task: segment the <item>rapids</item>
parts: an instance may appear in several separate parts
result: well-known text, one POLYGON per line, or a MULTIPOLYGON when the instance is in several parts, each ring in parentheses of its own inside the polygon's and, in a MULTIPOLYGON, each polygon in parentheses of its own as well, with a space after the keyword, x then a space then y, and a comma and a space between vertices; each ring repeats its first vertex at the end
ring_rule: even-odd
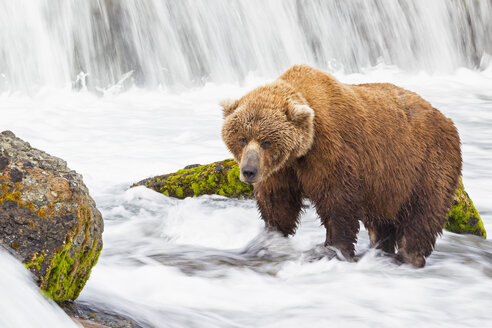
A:
MULTIPOLYGON (((454 121, 461 135, 465 186, 481 215, 487 230, 492 234, 492 1, 220 1, 122 0, 118 1, 4 0, 0 2, 0 130, 9 130, 44 151, 67 160, 69 167, 82 174, 105 219, 104 251, 77 303, 131 318, 144 327, 392 327, 404 326, 485 327, 492 319, 492 243, 488 240, 444 232, 423 270, 397 264, 369 246, 367 232, 362 228, 357 246, 358 263, 349 263, 323 257, 324 230, 311 206, 302 215, 300 228, 294 237, 287 239, 264 232, 254 201, 208 196, 182 200, 172 199, 141 187, 129 189, 131 183, 150 176, 172 172, 189 164, 206 163, 231 157, 220 138, 222 115, 218 102, 223 98, 236 97, 270 80, 294 63, 307 63, 331 72, 345 83, 389 82, 417 92, 454 121)), ((37 296, 22 267, 6 254, 0 253, 0 327, 68 326, 67 319, 54 305, 37 296), (32 314, 38 322, 27 321, 32 314)))

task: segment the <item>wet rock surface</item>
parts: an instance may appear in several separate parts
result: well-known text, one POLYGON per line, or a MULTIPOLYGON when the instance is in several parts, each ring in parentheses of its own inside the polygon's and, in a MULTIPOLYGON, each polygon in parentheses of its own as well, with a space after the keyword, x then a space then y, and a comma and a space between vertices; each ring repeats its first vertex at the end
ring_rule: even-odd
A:
POLYGON ((31 147, 30 144, 18 138, 11 131, 5 131, 0 134, 0 243, 11 249, 33 274, 37 282, 46 295, 56 301, 62 301, 68 299, 76 299, 89 277, 91 269, 97 261, 102 245, 103 219, 82 180, 82 176, 69 168, 63 160, 31 147))
POLYGON ((85 328, 146 328, 151 326, 139 323, 129 317, 124 316, 108 310, 99 308, 97 306, 93 306, 78 302, 65 302, 60 304, 61 308, 75 321, 81 324, 85 328))

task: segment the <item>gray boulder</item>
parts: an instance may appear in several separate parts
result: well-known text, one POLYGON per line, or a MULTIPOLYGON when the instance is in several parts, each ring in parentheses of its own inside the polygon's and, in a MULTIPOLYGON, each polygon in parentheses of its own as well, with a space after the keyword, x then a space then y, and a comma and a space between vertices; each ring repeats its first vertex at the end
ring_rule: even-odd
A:
POLYGON ((47 296, 59 302, 69 299, 76 299, 89 277, 92 268, 96 263, 102 248, 103 219, 82 180, 82 176, 69 168, 63 160, 31 147, 28 143, 18 138, 11 131, 0 132, 0 244, 13 250, 35 277, 36 281, 47 296))

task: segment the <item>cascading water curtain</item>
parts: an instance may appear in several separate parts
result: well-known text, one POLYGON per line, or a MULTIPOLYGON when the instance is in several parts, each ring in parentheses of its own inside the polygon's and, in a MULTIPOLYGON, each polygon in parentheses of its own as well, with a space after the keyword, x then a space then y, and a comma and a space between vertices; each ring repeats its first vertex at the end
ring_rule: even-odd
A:
POLYGON ((22 91, 45 87, 66 87, 72 85, 80 71, 88 74, 88 84, 93 87, 106 88, 128 75, 137 86, 153 88, 160 85, 167 88, 198 85, 208 81, 219 82, 239 82, 249 73, 271 78, 294 63, 307 63, 329 71, 342 70, 349 73, 381 63, 392 65, 410 71, 451 72, 459 66, 480 69, 487 66, 492 52, 492 1, 452 0, 383 1, 378 0, 172 0, 4 0, 0 2, 0 91, 22 91))

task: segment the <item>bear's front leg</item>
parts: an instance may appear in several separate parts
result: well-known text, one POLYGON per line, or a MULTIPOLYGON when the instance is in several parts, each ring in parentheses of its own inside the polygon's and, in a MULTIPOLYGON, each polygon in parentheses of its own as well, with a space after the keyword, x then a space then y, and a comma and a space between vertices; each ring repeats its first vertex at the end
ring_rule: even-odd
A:
POLYGON ((285 168, 269 177, 254 185, 254 192, 258 207, 267 229, 277 231, 286 236, 294 234, 298 224, 300 212, 302 208, 302 192, 295 173, 289 168, 285 168))

